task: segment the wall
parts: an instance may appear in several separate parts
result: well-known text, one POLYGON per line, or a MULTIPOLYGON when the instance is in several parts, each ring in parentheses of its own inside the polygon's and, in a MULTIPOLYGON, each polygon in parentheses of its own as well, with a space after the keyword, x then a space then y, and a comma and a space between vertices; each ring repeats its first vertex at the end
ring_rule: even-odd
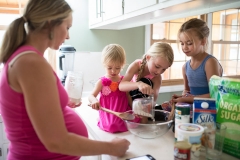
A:
MULTIPOLYGON (((73 24, 69 31, 70 39, 66 40, 64 44, 69 44, 75 47, 78 52, 99 52, 99 54, 104 47, 108 44, 113 43, 117 43, 124 47, 127 55, 127 65, 137 58, 141 58, 145 51, 144 45, 145 45, 145 26, 128 29, 122 30, 90 30, 88 27, 88 0, 66 0, 70 5, 74 11, 73 14, 73 24)), ((171 98, 172 93, 162 93, 159 95, 158 102, 159 104, 171 98)), ((78 63, 82 61, 79 59, 75 59, 75 68, 80 69, 81 67, 80 63, 78 63)), ((94 64, 90 63, 87 67, 91 66, 92 67, 96 67, 94 64)), ((126 65, 122 73, 124 75, 127 67, 126 65)), ((89 83, 88 81, 84 83, 89 83)), ((86 87, 89 88, 89 86, 86 87)))
MULTIPOLYGON (((69 31, 70 33, 70 39, 65 41, 65 44, 70 44, 75 47, 77 51, 81 52, 85 51, 90 52, 101 52, 104 47, 108 44, 113 43, 117 43, 124 47, 127 55, 127 62, 128 64, 137 58, 140 58, 144 52, 144 41, 145 27, 139 27, 130 29, 122 30, 90 30, 88 27, 88 0, 67 0, 70 5, 74 11, 73 14, 73 24, 69 31)), ((125 68, 124 72, 127 69, 125 68)))

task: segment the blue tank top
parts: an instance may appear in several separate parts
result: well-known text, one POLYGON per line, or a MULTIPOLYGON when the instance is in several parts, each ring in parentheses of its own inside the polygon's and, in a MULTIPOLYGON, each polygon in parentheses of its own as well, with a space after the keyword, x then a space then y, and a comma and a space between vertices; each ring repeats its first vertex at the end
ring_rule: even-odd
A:
POLYGON ((195 69, 192 69, 190 65, 191 60, 190 60, 186 62, 186 66, 185 71, 186 69, 186 74, 188 81, 188 86, 189 84, 191 94, 196 95, 208 94, 209 92, 209 87, 207 78, 205 70, 205 64, 208 59, 212 57, 216 58, 215 57, 211 55, 208 55, 203 61, 199 67, 195 69))

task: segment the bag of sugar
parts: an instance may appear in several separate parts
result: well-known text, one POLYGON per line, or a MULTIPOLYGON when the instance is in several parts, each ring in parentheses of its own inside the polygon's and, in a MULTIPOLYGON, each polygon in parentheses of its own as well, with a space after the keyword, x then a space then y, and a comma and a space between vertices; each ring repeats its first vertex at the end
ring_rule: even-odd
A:
POLYGON ((209 86, 211 99, 212 98, 216 99, 217 115, 216 121, 227 126, 227 130, 224 141, 224 147, 223 152, 224 152, 238 158, 240 158, 240 81, 239 79, 227 78, 223 77, 213 76, 210 79, 209 86))

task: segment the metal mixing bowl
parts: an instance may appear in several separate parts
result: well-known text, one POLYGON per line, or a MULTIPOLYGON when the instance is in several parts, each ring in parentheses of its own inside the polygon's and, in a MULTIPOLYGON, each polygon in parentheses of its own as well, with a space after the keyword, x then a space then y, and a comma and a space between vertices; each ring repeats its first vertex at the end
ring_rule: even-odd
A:
POLYGON ((173 120, 168 121, 168 117, 170 113, 170 112, 162 110, 155 110, 155 122, 151 119, 149 118, 147 124, 138 123, 131 121, 125 120, 126 125, 129 131, 133 134, 139 137, 146 139, 150 139, 158 137, 163 135, 171 128, 173 120))

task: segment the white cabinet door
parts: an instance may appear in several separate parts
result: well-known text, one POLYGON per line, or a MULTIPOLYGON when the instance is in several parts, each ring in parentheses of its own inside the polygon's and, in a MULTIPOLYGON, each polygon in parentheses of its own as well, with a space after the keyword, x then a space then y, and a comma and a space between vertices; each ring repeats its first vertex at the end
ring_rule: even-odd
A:
POLYGON ((0 160, 7 160, 8 148, 9 144, 7 143, 2 143, 4 144, 0 144, 0 160))
POLYGON ((124 0, 124 14, 139 10, 144 8, 147 7, 157 4, 157 0, 124 0))
POLYGON ((89 25, 91 25, 102 22, 103 18, 101 17, 103 17, 102 12, 102 1, 104 0, 89 0, 88 2, 89 4, 88 3, 89 8, 88 6, 89 12, 89 25))
POLYGON ((124 0, 103 0, 103 19, 104 21, 112 18, 116 18, 115 17, 123 15, 122 1, 124 0))

